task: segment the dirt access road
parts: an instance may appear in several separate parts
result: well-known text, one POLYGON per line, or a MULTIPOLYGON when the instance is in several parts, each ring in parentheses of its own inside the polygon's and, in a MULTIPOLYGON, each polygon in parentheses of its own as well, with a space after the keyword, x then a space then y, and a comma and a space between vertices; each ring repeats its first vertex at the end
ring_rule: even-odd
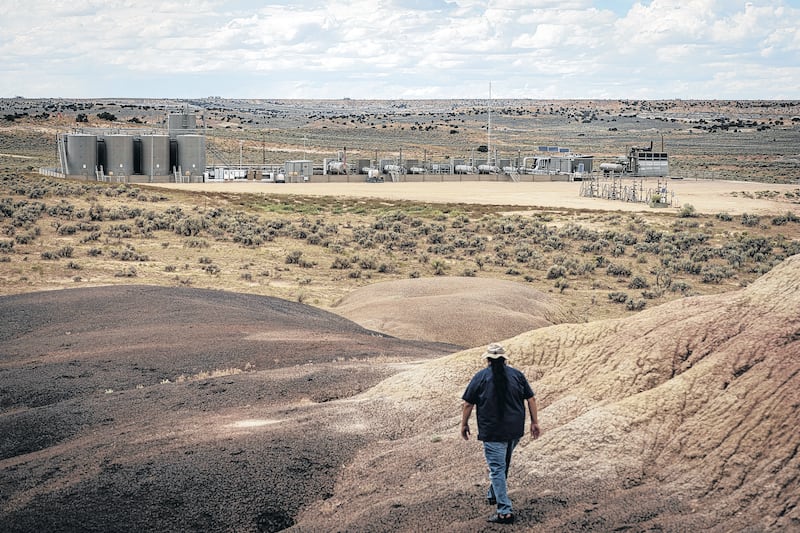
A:
MULTIPOLYGON (((532 207, 642 212, 655 210, 646 204, 580 197, 581 182, 543 182, 525 183, 503 182, 463 182, 337 183, 278 184, 255 182, 225 182, 221 183, 176 184, 152 184, 153 186, 192 191, 210 191, 232 193, 249 193, 382 198, 388 200, 406 200, 436 203, 462 203, 532 207)), ((749 182, 694 180, 666 180, 669 197, 674 192, 675 209, 687 204, 692 205, 697 212, 713 214, 725 212, 732 215, 747 213, 761 215, 791 212, 800 213, 800 186, 749 182)), ((656 178, 644 183, 645 190, 657 187, 656 178)))

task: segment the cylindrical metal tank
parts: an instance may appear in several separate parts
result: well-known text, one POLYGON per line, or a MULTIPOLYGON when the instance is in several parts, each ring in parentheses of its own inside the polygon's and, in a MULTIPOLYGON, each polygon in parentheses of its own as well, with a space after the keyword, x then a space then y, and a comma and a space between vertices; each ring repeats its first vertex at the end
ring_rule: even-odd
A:
POLYGON ((205 170, 206 166, 206 154, 205 137, 201 135, 178 135, 177 137, 179 166, 181 167, 181 174, 184 176, 201 176, 205 170))
POLYGON ((97 136, 86 134, 70 134, 65 136, 66 164, 65 174, 76 176, 85 176, 89 177, 94 175, 97 164, 97 136))
POLYGON ((169 165, 170 155, 170 144, 168 135, 142 135, 142 160, 141 165, 143 174, 150 176, 162 176, 169 175, 171 170, 169 165))
POLYGON ((104 136, 106 151, 107 168, 105 170, 106 175, 121 176, 129 176, 133 174, 134 170, 133 141, 133 136, 124 134, 108 134, 104 136))

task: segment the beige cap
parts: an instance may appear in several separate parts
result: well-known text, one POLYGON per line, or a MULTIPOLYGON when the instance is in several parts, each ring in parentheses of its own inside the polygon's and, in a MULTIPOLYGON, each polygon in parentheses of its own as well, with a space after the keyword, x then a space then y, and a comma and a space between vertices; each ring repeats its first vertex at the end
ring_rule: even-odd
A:
POLYGON ((482 358, 495 359, 501 358, 505 358, 506 356, 504 347, 498 343, 491 343, 487 348, 486 352, 482 356, 482 358))

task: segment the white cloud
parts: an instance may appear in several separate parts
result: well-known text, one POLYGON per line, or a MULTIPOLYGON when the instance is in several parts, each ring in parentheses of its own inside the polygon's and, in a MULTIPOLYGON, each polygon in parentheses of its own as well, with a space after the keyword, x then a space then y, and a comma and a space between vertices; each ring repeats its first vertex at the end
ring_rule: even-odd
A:
POLYGON ((718 0, 387 0, 302 0, 289 3, 264 3, 248 0, 191 2, 143 0, 77 1, 5 0, 4 31, 0 38, 0 96, 200 96, 217 93, 232 97, 405 97, 484 97, 488 80, 495 80, 501 97, 563 97, 800 98, 797 58, 800 53, 800 10, 787 0, 760 0, 747 3, 718 0), (128 93, 103 94, 112 88, 128 93))

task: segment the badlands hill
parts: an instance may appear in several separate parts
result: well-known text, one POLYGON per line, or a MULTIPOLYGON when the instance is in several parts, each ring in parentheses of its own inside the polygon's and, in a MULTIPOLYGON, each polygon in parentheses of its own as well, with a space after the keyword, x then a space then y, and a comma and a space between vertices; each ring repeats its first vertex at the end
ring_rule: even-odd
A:
POLYGON ((463 277, 409 279, 370 284, 347 295, 333 310, 366 328, 407 339, 445 342, 465 347, 472 347, 511 337, 523 332, 567 321, 567 315, 562 311, 556 298, 523 284, 504 280, 463 277))
MULTIPOLYGON (((794 256, 747 288, 732 294, 688 298, 645 311, 631 318, 576 325, 559 325, 522 334, 507 341, 512 363, 530 376, 539 399, 543 437, 533 443, 526 437, 515 456, 510 483, 512 497, 516 501, 520 530, 577 531, 771 531, 800 529, 800 461, 798 430, 800 419, 800 256, 794 256)), ((490 510, 481 500, 487 482, 480 446, 474 440, 466 443, 458 437, 458 399, 471 374, 481 367, 479 347, 433 361, 388 379, 353 400, 350 415, 383 437, 379 444, 362 449, 340 474, 333 496, 302 512, 296 530, 407 530, 480 531, 490 510)))
POLYGON ((335 429, 336 400, 363 391, 409 363, 454 352, 455 346, 399 340, 368 331, 347 320, 312 307, 275 298, 196 289, 137 286, 120 286, 34 293, 0 298, 0 483, 0 531, 276 531, 288 526, 300 508, 330 493, 338 469, 372 438, 365 428, 335 429))
MULTIPOLYGON (((341 317, 290 301, 212 291, 132 286, 38 293, 0 298, 4 321, 0 327, 0 530, 229 531, 493 531, 484 519, 493 511, 483 501, 487 475, 479 443, 458 437, 460 396, 470 376, 481 367, 482 346, 462 351, 451 345, 396 339, 364 329, 341 317)), ((505 341, 513 364, 527 373, 537 393, 544 435, 535 443, 526 438, 516 452, 509 482, 519 521, 511 530, 532 531, 772 531, 800 529, 798 427, 800 416, 800 256, 794 256, 739 292, 683 299, 621 319, 583 324, 561 324, 526 332, 505 341)))

